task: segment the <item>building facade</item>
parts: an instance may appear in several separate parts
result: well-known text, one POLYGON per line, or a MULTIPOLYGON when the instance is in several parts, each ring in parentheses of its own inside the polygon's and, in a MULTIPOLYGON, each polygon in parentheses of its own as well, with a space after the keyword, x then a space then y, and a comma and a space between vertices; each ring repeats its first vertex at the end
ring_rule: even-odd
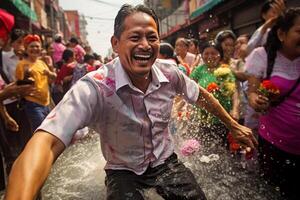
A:
MULTIPOLYGON (((260 12, 262 6, 265 1, 261 0, 192 0, 176 1, 176 3, 171 5, 173 6, 171 14, 165 15, 169 12, 164 12, 163 16, 161 13, 166 9, 163 5, 170 5, 166 2, 174 3, 174 0, 157 1, 158 0, 146 0, 144 3, 154 9, 158 15, 160 20, 160 31, 161 39, 174 44, 177 37, 198 38, 200 33, 204 32, 208 32, 210 38, 213 38, 219 30, 229 29, 233 30, 238 36, 245 33, 252 34, 262 23, 260 12)), ((300 6, 300 0, 286 0, 287 7, 300 6)))

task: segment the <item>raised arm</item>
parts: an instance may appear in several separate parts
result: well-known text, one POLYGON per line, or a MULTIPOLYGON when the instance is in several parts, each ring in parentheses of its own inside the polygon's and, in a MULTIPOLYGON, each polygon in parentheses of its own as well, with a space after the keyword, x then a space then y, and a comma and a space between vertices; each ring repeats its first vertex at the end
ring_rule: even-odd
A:
POLYGON ((250 129, 239 124, 231 117, 221 105, 217 99, 213 97, 213 95, 201 87, 199 87, 199 97, 197 101, 197 104, 205 109, 209 112, 213 114, 221 120, 227 127, 230 131, 234 137, 241 145, 242 146, 246 148, 249 147, 254 148, 257 144, 257 142, 252 133, 250 129))
POLYGON ((5 196, 4 200, 27 200, 34 199, 42 186, 48 175, 50 171, 52 164, 63 151, 65 147, 63 143, 56 137, 46 132, 42 131, 37 131, 34 135, 30 141, 29 141, 24 150, 14 163, 9 178, 7 190, 5 196))

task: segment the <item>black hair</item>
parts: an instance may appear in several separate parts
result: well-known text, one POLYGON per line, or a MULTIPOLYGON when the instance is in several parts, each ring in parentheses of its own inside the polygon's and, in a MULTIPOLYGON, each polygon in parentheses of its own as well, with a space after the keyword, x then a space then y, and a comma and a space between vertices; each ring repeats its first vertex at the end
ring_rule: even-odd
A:
POLYGON ((57 43, 62 43, 62 38, 63 37, 59 36, 57 37, 56 37, 54 41, 57 43))
POLYGON ((159 34, 159 21, 157 16, 153 10, 145 6, 140 4, 141 5, 133 6, 128 4, 124 4, 119 10, 114 22, 114 36, 119 39, 121 35, 124 30, 124 24, 126 17, 130 16, 132 14, 139 12, 145 13, 152 17, 154 20, 157 26, 157 30, 159 34))
POLYGON ((78 39, 74 37, 73 37, 68 41, 71 43, 79 44, 78 39))
POLYGON ((90 60, 95 59, 95 57, 93 55, 89 54, 85 54, 84 57, 84 61, 85 63, 89 61, 90 60))
POLYGON ((267 68, 266 79, 269 79, 272 73, 276 57, 277 57, 277 51, 281 49, 282 48, 282 44, 278 37, 277 32, 279 29, 284 32, 287 33, 294 24, 295 23, 295 19, 300 16, 300 7, 295 7, 297 8, 291 8, 286 11, 283 15, 279 16, 275 24, 270 31, 268 35, 267 41, 264 47, 266 52, 267 52, 267 68))
POLYGON ((74 54, 73 50, 69 49, 67 49, 63 51, 62 58, 64 62, 68 62, 69 58, 73 57, 74 55, 74 54))
POLYGON ((160 43, 160 48, 159 52, 160 54, 165 56, 167 59, 174 58, 174 49, 172 45, 168 43, 160 43))
POLYGON ((223 54, 224 56, 223 50, 221 46, 221 44, 217 44, 212 41, 209 41, 203 44, 203 45, 200 53, 203 54, 203 53, 206 48, 210 48, 211 47, 215 49, 219 52, 221 60, 223 59, 223 54))
POLYGON ((99 60, 100 59, 100 55, 98 55, 98 54, 94 52, 93 55, 96 60, 99 60))
POLYGON ((13 29, 10 34, 11 43, 12 43, 19 39, 20 38, 26 37, 24 36, 28 34, 23 30, 21 29, 13 29))

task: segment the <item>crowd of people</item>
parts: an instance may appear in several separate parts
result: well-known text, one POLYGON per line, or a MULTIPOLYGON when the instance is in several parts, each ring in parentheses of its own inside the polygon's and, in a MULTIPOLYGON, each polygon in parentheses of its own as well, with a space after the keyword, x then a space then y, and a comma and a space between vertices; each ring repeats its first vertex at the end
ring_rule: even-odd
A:
MULTIPOLYGON (((0 111, 1 119, 1 123, 0 127, 1 131, 1 153, 4 159, 3 171, 1 183, 1 190, 5 187, 6 178, 10 171, 13 163, 31 137, 35 129, 39 127, 50 111, 61 100, 64 95, 76 81, 89 72, 96 70, 104 64, 100 55, 92 52, 89 46, 82 47, 76 37, 72 37, 66 43, 60 34, 55 35, 53 42, 47 43, 41 39, 39 35, 29 33, 24 30, 20 29, 14 27, 14 17, 8 12, 1 10, 1 20, 3 20, 1 43, 0 60, 0 69, 1 107, 0 111)), ((106 58, 106 63, 112 59, 106 58)))
POLYGON ((179 162, 173 148, 168 123, 171 116, 179 120, 184 116, 197 122, 199 132, 211 136, 212 140, 218 141, 235 154, 246 151, 249 157, 257 155, 262 176, 272 185, 279 187, 282 197, 294 200, 300 197, 297 185, 300 179, 300 86, 300 8, 286 8, 283 0, 266 1, 261 10, 261 16, 265 23, 252 34, 236 36, 232 30, 221 30, 212 40, 208 33, 199 38, 178 37, 173 47, 169 42, 160 42, 158 33, 159 27, 157 17, 152 10, 140 5, 135 7, 128 5, 123 5, 115 20, 114 33, 111 42, 117 57, 111 60, 102 61, 100 56, 81 46, 77 38, 72 37, 66 45, 61 35, 57 34, 52 44, 44 44, 38 35, 26 34, 21 30, 13 28, 13 20, 9 14, 1 11, 6 20, 6 28, 7 36, 1 35, 0 84, 1 150, 5 163, 4 170, 8 175, 17 157, 8 182, 7 199, 14 199, 23 195, 30 199, 37 194, 48 174, 52 164, 65 148, 72 143, 77 131, 91 125, 100 134, 102 151, 107 163, 105 168, 107 176, 106 182, 108 199, 125 199, 130 192, 133 199, 142 199, 141 189, 154 186, 160 195, 166 199, 207 199, 189 169, 179 162), (24 151, 25 144, 29 142, 24 151))

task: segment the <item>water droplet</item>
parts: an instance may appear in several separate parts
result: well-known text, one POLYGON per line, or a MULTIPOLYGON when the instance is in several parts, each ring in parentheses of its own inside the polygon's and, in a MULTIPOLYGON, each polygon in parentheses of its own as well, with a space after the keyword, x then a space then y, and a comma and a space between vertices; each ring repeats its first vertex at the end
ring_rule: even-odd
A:
POLYGON ((265 125, 261 124, 260 128, 263 130, 265 129, 265 125))
POLYGON ((278 187, 275 187, 275 190, 279 192, 280 191, 280 187, 276 186, 278 187))
POLYGON ((289 165, 291 162, 288 158, 285 162, 285 163, 289 165))

